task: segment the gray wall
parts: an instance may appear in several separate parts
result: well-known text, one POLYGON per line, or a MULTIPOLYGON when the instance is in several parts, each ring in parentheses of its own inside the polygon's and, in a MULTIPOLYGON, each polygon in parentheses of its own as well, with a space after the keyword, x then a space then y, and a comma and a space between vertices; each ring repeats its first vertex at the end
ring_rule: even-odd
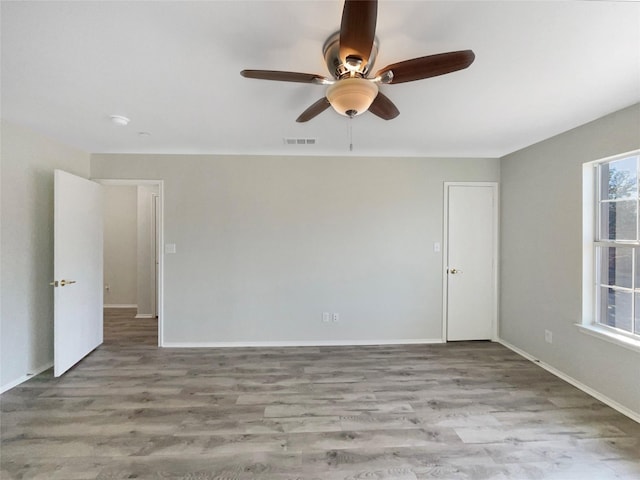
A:
POLYGON ((501 198, 501 311, 500 336, 508 342, 636 412, 640 412, 640 357, 638 353, 581 333, 575 325, 581 321, 582 251, 582 173, 583 163, 640 148, 640 105, 636 105, 504 157, 501 162, 502 193, 501 198), (544 329, 553 331, 553 344, 544 342, 544 329))
POLYGON ((472 159, 198 156, 92 155, 91 177, 165 180, 165 243, 176 243, 178 253, 165 255, 164 343, 267 342, 344 342, 442 339, 442 253, 433 253, 433 242, 442 240, 443 181, 498 181, 499 161, 495 159, 472 159), (322 311, 340 313, 339 323, 322 323, 322 311))
POLYGON ((1 276, 0 299, 0 388, 4 389, 29 374, 51 364, 53 357, 53 290, 49 284, 53 279, 53 169, 60 169, 87 178, 89 171, 89 155, 3 121, 1 127, 2 140, 1 151, 1 276))
POLYGON ((137 219, 137 186, 120 186, 104 185, 104 285, 110 287, 104 291, 104 300, 105 306, 130 305, 137 305, 137 219))

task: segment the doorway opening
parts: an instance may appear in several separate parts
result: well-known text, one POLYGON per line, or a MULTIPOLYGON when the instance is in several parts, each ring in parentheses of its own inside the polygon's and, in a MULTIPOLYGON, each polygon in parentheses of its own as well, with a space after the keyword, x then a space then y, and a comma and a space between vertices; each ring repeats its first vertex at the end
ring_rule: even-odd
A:
POLYGON ((163 182, 155 180, 112 180, 100 179, 95 181, 103 185, 104 195, 104 344, 149 345, 162 346, 163 265, 160 245, 162 244, 162 212, 163 182))

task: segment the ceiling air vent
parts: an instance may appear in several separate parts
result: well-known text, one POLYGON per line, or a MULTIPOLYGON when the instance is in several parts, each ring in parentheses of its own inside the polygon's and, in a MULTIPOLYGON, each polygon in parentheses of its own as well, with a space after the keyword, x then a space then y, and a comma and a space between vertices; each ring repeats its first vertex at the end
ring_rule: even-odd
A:
POLYGON ((286 145, 315 145, 316 143, 316 139, 314 138, 293 138, 285 137, 283 140, 286 145))

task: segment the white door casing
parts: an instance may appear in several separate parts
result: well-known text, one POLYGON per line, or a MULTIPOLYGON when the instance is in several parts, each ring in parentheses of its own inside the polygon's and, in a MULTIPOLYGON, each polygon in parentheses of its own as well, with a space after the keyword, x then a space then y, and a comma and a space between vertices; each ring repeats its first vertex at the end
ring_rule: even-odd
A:
POLYGON ((152 314, 154 317, 158 317, 158 286, 159 252, 159 211, 159 195, 155 193, 152 197, 152 226, 151 230, 152 238, 152 270, 151 274, 153 287, 152 289, 152 314))
POLYGON ((466 340, 485 340, 497 338, 497 298, 498 188, 497 183, 480 182, 458 183, 445 183, 445 208, 444 277, 443 281, 444 301, 443 339, 447 341, 466 340))
POLYGON ((54 376, 60 376, 102 343, 103 339, 103 199, 102 187, 96 183, 60 170, 55 170, 54 177, 54 376))

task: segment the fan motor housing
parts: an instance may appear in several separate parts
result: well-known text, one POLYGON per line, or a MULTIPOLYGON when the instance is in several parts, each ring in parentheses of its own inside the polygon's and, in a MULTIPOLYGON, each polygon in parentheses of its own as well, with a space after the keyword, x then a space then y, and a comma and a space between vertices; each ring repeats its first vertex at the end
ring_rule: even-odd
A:
MULTIPOLYGON (((344 65, 340 58, 340 33, 338 30, 326 40, 323 49, 323 55, 329 72, 337 79, 339 79, 345 76, 351 75, 351 70, 344 65)), ((374 41, 368 62, 357 71, 363 76, 365 78, 373 66, 375 62, 378 51, 378 38, 376 37, 374 41)))

